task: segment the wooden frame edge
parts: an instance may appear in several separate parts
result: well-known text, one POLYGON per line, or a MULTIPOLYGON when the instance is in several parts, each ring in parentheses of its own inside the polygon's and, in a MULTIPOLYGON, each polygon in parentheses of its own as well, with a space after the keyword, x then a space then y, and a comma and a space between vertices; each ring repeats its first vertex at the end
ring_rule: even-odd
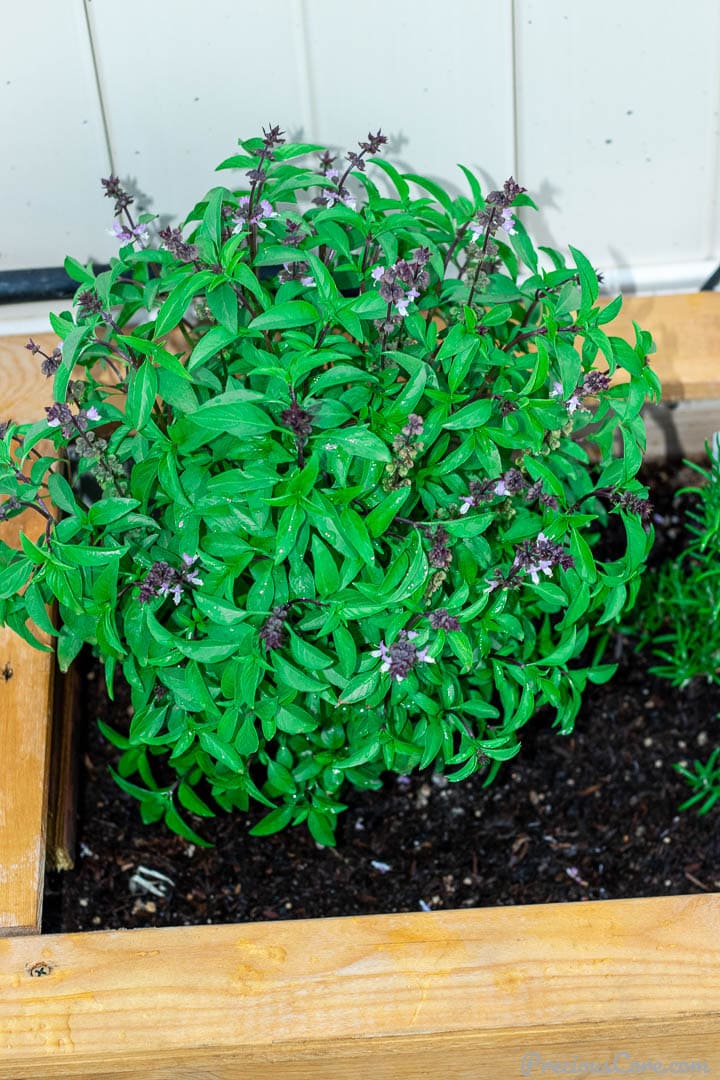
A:
POLYGON ((636 1061, 659 1057, 708 1062, 708 1071, 720 1066, 720 894, 686 896, 218 926, 151 929, 3 939, 0 948, 0 1080, 151 1078, 210 1080, 303 1080, 310 1077, 372 1078, 434 1075, 434 1070, 469 1078, 521 1075, 524 1054, 579 1056, 626 1052, 636 1061))

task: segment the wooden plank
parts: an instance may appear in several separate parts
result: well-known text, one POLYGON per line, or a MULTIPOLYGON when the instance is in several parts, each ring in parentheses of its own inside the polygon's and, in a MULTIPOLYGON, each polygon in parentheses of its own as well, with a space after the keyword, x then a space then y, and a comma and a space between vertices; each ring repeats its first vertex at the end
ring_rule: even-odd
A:
MULTIPOLYGON (((43 406, 52 404, 52 380, 48 380, 40 371, 40 357, 34 356, 25 348, 29 336, 21 335, 0 335, 0 422, 11 419, 19 423, 33 421, 43 416, 43 406)), ((59 341, 55 334, 35 334, 34 339, 44 352, 50 354, 59 341)))
POLYGON ((709 1070, 720 1067, 720 895, 691 896, 224 926, 93 933, 0 940, 0 1080, 147 1078, 211 1077, 215 1080, 286 1080, 447 1075, 472 1080, 520 1075, 523 1056, 531 1051, 550 1058, 629 1052, 633 1059, 661 1058, 708 1061, 709 1070))
POLYGON ((623 337, 634 343, 633 320, 652 334, 658 349, 649 362, 663 383, 663 401, 720 399, 720 292, 699 292, 690 294, 646 296, 625 296, 619 317, 602 327, 609 335, 623 337))
MULTIPOLYGON (((9 630, 0 628, 0 836, 0 934, 37 933, 40 927, 44 878, 50 735, 53 698, 54 656, 34 649, 9 630), (2 677, 2 671, 12 671, 10 678, 2 677)), ((27 337, 0 337, 0 388, 3 404, 0 420, 11 418, 18 422, 29 422, 42 415, 43 406, 52 402, 51 383, 40 373, 38 361, 24 348, 27 337)), ((30 511, 0 526, 0 534, 7 543, 17 544, 20 529, 35 537, 43 531, 42 519, 30 511)), ((38 335, 36 340, 45 351, 51 351, 58 341, 53 335, 38 335)))
MULTIPOLYGON (((662 404, 647 406, 644 411, 647 439, 644 458, 646 462, 660 462, 677 461, 683 458, 697 460, 706 459, 706 444, 712 441, 713 434, 720 429, 720 399, 683 401, 673 405, 662 404)), ((622 452, 621 439, 618 443, 618 453, 622 452)))
POLYGON ((56 672, 50 764, 47 843, 47 867, 53 870, 68 870, 74 868, 75 858, 77 824, 76 819, 78 776, 78 732, 79 690, 77 669, 73 666, 66 675, 56 672))
POLYGON ((54 656, 32 648, 10 631, 0 630, 0 800, 0 933, 37 933, 40 928, 44 879, 50 729, 53 701, 54 656))

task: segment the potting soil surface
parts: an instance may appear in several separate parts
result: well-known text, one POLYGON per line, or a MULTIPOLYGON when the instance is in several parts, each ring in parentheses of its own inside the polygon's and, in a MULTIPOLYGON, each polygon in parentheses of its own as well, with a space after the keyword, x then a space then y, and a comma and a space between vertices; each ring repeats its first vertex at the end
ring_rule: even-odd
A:
MULTIPOLYGON (((43 932, 249 921, 689 893, 720 889, 720 809, 704 817, 676 809, 690 792, 672 763, 707 758, 717 736, 720 688, 698 679, 681 690, 648 673, 653 658, 637 653, 633 639, 619 634, 610 646, 621 666, 609 684, 589 687, 572 735, 561 736, 551 727, 551 714, 543 710, 524 728, 521 754, 503 766, 495 783, 484 789, 481 774, 456 784, 430 772, 403 778, 389 775, 381 792, 347 791, 348 810, 340 816, 336 848, 319 848, 302 826, 268 837, 250 837, 247 831, 266 811, 191 822, 215 846, 206 850, 172 834, 162 825, 143 826, 136 802, 117 788, 108 770, 119 754, 97 731, 96 717, 121 730, 128 722, 128 694, 119 687, 114 704, 107 700, 100 666, 87 660, 83 680, 79 841, 75 870, 47 875, 43 932)), ((689 501, 672 493, 679 484, 696 481, 686 469, 677 476, 658 469, 651 478, 657 537, 652 563, 675 551, 681 537, 681 511, 689 501)))

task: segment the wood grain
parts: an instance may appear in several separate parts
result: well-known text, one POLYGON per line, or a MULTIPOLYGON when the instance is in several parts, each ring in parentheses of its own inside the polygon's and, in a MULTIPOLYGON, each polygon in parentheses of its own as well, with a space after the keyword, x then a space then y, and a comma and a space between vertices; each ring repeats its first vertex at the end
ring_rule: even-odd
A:
POLYGON ((647 297, 625 296, 619 317, 603 327, 609 335, 623 337, 634 343, 633 320, 653 335, 658 351, 650 357, 650 365, 657 373, 663 385, 663 400, 667 402, 706 399, 720 399, 720 293, 701 292, 692 294, 664 295, 647 297))
MULTIPOLYGON (((19 423, 34 421, 43 416, 43 407, 52 403, 52 379, 48 380, 40 370, 40 358, 33 356, 25 347, 29 337, 20 335, 0 336, 0 421, 11 419, 19 423)), ((49 355, 59 342, 57 336, 52 334, 37 334, 33 340, 49 355)))
POLYGON ((78 717, 80 700, 78 670, 74 666, 65 674, 56 671, 55 684, 55 704, 53 712, 49 784, 47 844, 47 867, 52 870, 69 870, 74 867, 77 829, 77 805, 79 761, 78 717))
MULTIPOLYGON (((0 934, 36 933, 40 927, 45 864, 50 732, 53 698, 54 656, 34 650, 11 631, 0 628, 0 838, 0 934), (2 670, 12 670, 11 678, 2 677, 2 670)), ((24 348, 27 337, 0 337, 0 420, 11 418, 17 422, 29 422, 43 416, 43 406, 52 402, 52 384, 40 373, 38 360, 24 348)), ((35 538, 45 528, 39 515, 29 511, 0 526, 1 539, 17 547, 20 530, 35 538)), ((47 353, 58 343, 54 335, 37 335, 36 340, 47 353)))
POLYGON ((212 927, 172 928, 0 940, 0 1080, 43 1080, 47 1078, 209 1078, 231 1080, 448 1076, 473 1079, 520 1076, 522 1055, 534 1051, 548 1057, 628 1052, 632 1058, 700 1059, 720 1068, 720 895, 707 895, 212 927))

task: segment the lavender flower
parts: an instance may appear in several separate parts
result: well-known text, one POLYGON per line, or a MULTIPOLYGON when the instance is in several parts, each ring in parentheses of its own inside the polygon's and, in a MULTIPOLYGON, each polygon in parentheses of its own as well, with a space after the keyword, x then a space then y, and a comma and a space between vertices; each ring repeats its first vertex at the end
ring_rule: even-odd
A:
POLYGON ((313 275, 309 273, 309 268, 308 264, 304 262, 289 264, 283 264, 282 268, 278 273, 278 280, 282 283, 296 280, 306 287, 315 287, 316 283, 313 275))
POLYGON ((191 556, 185 552, 181 556, 185 568, 183 572, 184 580, 186 584, 191 584, 195 586, 201 586, 204 582, 197 576, 197 571, 193 569, 199 558, 199 555, 191 556))
POLYGON ((519 470, 512 468, 501 476, 495 487, 495 494, 499 496, 510 496, 519 493, 525 486, 525 481, 519 470))
POLYGON ((325 190, 316 202, 324 203, 328 207, 332 207, 338 202, 354 211, 357 207, 357 199, 345 186, 337 189, 329 189, 325 190))
POLYGON ((56 402, 46 409, 48 427, 61 427, 64 439, 70 439, 87 431, 89 421, 96 421, 102 419, 97 409, 93 406, 86 410, 79 409, 77 414, 73 414, 71 409, 66 403, 56 402))
POLYGON ((172 592, 175 598, 176 604, 180 602, 181 592, 181 586, 178 581, 178 573, 165 560, 160 560, 153 563, 140 586, 139 597, 141 603, 146 603, 158 595, 166 596, 172 592))
POLYGON ((524 192, 526 188, 519 186, 511 176, 505 183, 501 191, 492 191, 487 195, 485 208, 479 212, 474 220, 468 223, 468 228, 472 235, 473 242, 477 243, 481 235, 485 236, 483 247, 485 252, 489 256, 494 254, 498 251, 494 244, 495 251, 490 251, 491 238, 500 227, 508 236, 516 233, 514 217, 510 211, 510 207, 516 196, 524 192))
POLYGON ((418 632, 401 630, 395 642, 388 647, 384 641, 380 642, 378 648, 372 651, 370 655, 381 658, 381 671, 390 673, 391 677, 399 681, 406 677, 418 662, 435 663, 434 658, 428 655, 427 648, 418 650, 414 643, 414 639, 418 637, 418 632))
MULTIPOLYGON (((572 415, 577 409, 582 407, 582 402, 577 392, 575 392, 562 402, 568 413, 568 415, 572 415)), ((563 388, 561 382, 555 381, 549 396, 562 399, 563 397, 563 388)))

